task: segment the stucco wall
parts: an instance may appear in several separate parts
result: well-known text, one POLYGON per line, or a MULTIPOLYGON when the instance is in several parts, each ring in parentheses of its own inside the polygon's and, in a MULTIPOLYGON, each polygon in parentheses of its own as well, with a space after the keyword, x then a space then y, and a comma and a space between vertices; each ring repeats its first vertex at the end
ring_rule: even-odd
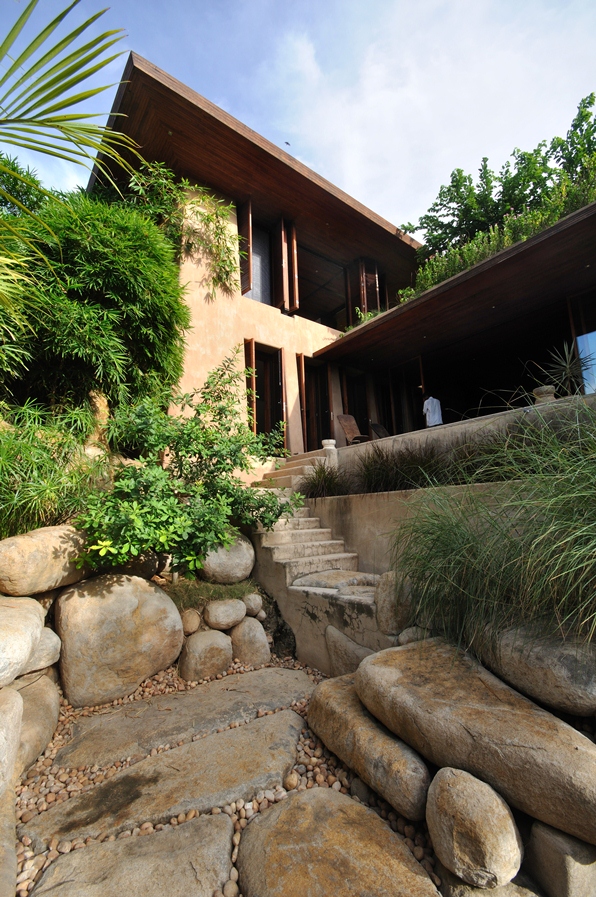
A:
MULTIPOLYGON (((185 259, 181 266, 181 282, 186 285, 185 299, 191 310, 192 328, 188 335, 183 376, 180 385, 182 392, 189 392, 202 385, 208 372, 217 366, 238 344, 243 349, 244 339, 254 339, 257 343, 285 351, 285 371, 288 432, 288 447, 291 453, 304 452, 299 398, 296 354, 301 353, 307 357, 337 338, 338 331, 301 317, 284 314, 279 310, 242 296, 239 290, 231 296, 219 293, 214 300, 210 299, 205 274, 205 266, 200 259, 185 259)), ((230 231, 237 233, 236 217, 233 213, 230 220, 230 231)), ((245 367, 243 350, 238 362, 240 368, 245 367)))

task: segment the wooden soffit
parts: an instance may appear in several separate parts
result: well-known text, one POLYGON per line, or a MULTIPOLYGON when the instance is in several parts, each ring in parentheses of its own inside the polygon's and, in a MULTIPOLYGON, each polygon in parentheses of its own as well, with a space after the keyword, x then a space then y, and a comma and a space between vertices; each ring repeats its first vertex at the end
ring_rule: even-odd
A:
POLYGON ((549 308, 558 302, 593 291, 596 303, 596 202, 561 220, 543 232, 502 252, 429 290, 416 299, 390 310, 349 332, 315 354, 319 360, 371 367, 390 367, 481 334, 483 341, 490 340, 490 331, 509 323, 513 328, 517 319, 549 308))
POLYGON ((281 216, 296 223, 299 244, 323 253, 339 264, 347 265, 360 256, 373 257, 385 271, 393 288, 410 284, 418 242, 203 97, 135 53, 130 53, 108 124, 134 138, 146 160, 164 162, 179 176, 208 187, 240 204, 251 199, 254 222, 271 228, 281 216))

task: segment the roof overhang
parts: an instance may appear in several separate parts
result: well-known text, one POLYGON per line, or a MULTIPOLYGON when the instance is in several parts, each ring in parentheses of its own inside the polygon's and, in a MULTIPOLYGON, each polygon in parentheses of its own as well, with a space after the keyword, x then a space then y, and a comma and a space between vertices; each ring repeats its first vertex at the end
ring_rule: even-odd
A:
POLYGON ((108 125, 134 138, 145 160, 163 162, 179 176, 208 187, 238 203, 251 199, 254 220, 269 228, 283 215, 296 223, 299 244, 315 251, 323 251, 334 261, 345 266, 358 257, 372 257, 384 269, 392 288, 409 284, 419 243, 218 107, 138 55, 130 53, 108 125))
POLYGON ((561 220, 543 232, 502 252, 429 290, 417 298, 390 310, 349 332, 314 355, 322 361, 344 363, 369 368, 375 366, 390 367, 474 336, 490 338, 490 331, 564 300, 596 289, 596 202, 561 220))

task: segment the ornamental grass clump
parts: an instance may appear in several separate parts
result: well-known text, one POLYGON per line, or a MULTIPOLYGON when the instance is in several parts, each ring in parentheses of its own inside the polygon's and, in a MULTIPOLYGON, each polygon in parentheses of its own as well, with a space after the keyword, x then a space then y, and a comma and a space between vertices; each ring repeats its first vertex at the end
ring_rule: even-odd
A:
POLYGON ((460 490, 437 488, 420 492, 413 500, 411 517, 394 535, 394 562, 399 574, 410 578, 413 592, 413 618, 463 647, 479 651, 485 640, 512 626, 530 627, 535 634, 592 641, 596 627, 596 412, 577 402, 556 422, 540 418, 522 423, 495 445, 480 472, 485 484, 492 475, 502 481, 494 486, 474 485, 474 478, 462 470, 462 481, 468 481, 460 490))
POLYGON ((354 491, 352 478, 348 473, 337 467, 328 465, 323 462, 315 462, 310 470, 302 479, 300 483, 300 491, 303 496, 311 499, 350 494, 354 491))

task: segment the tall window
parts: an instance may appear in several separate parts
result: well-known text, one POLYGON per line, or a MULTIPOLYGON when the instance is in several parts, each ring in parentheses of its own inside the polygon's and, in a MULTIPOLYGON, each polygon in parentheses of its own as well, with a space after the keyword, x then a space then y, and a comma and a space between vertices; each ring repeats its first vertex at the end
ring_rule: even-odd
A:
POLYGON ((271 262, 270 239, 268 231, 253 225, 252 232, 252 289, 246 293, 247 297, 268 305, 272 305, 271 284, 271 262))

